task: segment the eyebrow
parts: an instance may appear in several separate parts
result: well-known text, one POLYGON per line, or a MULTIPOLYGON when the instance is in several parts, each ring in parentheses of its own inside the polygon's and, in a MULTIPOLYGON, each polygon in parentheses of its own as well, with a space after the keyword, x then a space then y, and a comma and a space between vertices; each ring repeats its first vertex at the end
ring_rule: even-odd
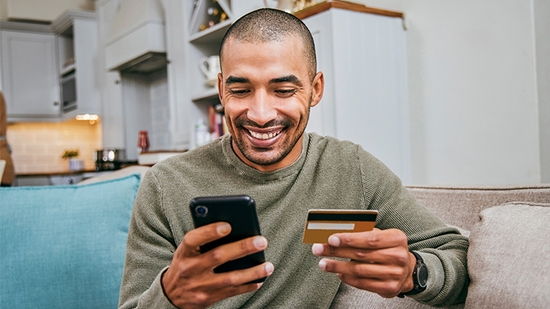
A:
POLYGON ((302 86, 303 84, 299 78, 294 75, 290 75, 282 77, 281 77, 270 80, 269 84, 284 83, 289 82, 295 84, 299 86, 302 86))
POLYGON ((250 83, 250 80, 246 78, 242 77, 229 76, 226 80, 226 84, 230 84, 241 83, 250 83))
MULTIPOLYGON (((285 76, 272 79, 268 82, 271 84, 284 83, 289 82, 295 84, 299 86, 302 86, 303 84, 299 78, 294 75, 287 75, 289 76, 285 76)), ((227 85, 239 83, 250 83, 250 81, 248 78, 232 76, 229 76, 226 80, 225 82, 227 85)))

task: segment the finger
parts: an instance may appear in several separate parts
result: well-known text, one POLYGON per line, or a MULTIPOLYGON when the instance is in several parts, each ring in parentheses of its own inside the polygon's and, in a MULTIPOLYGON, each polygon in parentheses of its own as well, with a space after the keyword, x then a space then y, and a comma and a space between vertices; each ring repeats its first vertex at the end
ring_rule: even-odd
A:
POLYGON ((267 247, 268 243, 266 238, 262 236, 255 236, 217 247, 209 251, 204 253, 206 262, 209 266, 214 268, 229 261, 237 259, 263 250, 267 247))
POLYGON ((335 247, 328 245, 314 244, 311 251, 317 256, 335 257, 346 258, 352 260, 369 263, 378 264, 392 264, 402 266, 407 265, 408 261, 408 247, 397 247, 382 249, 364 249, 345 247, 335 247))
POLYGON ((329 237, 328 242, 331 246, 338 247, 346 247, 368 249, 381 249, 402 246, 407 246, 408 244, 407 236, 401 231, 397 229, 391 229, 383 230, 376 229, 367 232, 349 233, 342 233, 334 234, 329 237))
POLYGON ((322 259, 319 263, 319 267, 326 272, 330 272, 352 277, 366 279, 388 280, 401 279, 405 271, 403 267, 392 265, 384 265, 354 261, 342 261, 327 259, 322 259))
POLYGON ((175 255, 179 257, 193 256, 198 253, 198 248, 203 245, 213 241, 221 238, 227 235, 231 232, 231 227, 228 223, 224 222, 218 222, 210 224, 192 230, 185 234, 181 244, 176 250, 175 255))
POLYGON ((267 277, 273 273, 274 269, 273 263, 266 262, 259 265, 245 269, 239 270, 223 273, 218 274, 217 277, 219 278, 215 285, 221 289, 228 287, 247 286, 254 284, 250 282, 259 280, 267 277))

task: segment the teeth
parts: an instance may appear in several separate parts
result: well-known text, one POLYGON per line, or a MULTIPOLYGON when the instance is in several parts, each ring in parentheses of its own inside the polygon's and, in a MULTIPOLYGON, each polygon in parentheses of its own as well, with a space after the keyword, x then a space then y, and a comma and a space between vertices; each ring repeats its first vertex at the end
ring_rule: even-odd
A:
POLYGON ((250 133, 253 137, 258 139, 265 140, 270 139, 278 135, 281 132, 271 133, 259 133, 251 131, 250 132, 250 133))

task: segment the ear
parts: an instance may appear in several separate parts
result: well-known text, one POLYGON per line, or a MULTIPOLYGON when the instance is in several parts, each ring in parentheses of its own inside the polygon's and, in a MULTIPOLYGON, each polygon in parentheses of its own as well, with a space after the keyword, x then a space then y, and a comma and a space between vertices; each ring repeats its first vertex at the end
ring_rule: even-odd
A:
POLYGON ((218 93, 219 99, 222 105, 224 105, 223 94, 223 79, 221 71, 217 76, 218 93))
POLYGON ((312 96, 311 105, 309 106, 313 107, 317 105, 320 101, 322 98, 324 91, 324 75, 322 72, 318 72, 314 78, 314 79, 312 83, 312 96))

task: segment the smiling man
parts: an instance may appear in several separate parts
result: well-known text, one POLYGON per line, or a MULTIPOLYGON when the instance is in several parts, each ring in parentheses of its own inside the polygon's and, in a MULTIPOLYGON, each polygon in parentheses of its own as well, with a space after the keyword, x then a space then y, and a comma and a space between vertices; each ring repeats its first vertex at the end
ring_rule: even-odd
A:
POLYGON ((224 107, 228 127, 232 137, 233 149, 243 162, 261 171, 268 172, 285 167, 297 160, 301 153, 303 136, 309 117, 310 108, 318 104, 322 97, 324 86, 324 78, 321 72, 315 74, 315 62, 310 61, 304 62, 304 59, 316 59, 310 55, 314 49, 312 40, 296 34, 274 33, 262 38, 257 35, 251 35, 247 29, 238 29, 238 23, 233 36, 226 37, 220 54, 223 72, 218 76, 218 86, 220 90, 220 99, 224 107), (303 41, 308 42, 307 49, 303 41))
POLYGON ((448 227, 414 199, 390 170, 358 145, 305 132, 310 109, 320 103, 324 87, 324 74, 316 71, 315 47, 309 30, 299 19, 280 10, 261 9, 245 15, 232 25, 223 40, 220 52, 221 72, 218 77, 219 94, 230 133, 202 147, 160 162, 150 169, 143 180, 136 199, 129 231, 126 259, 119 308, 329 308, 342 282, 388 298, 405 295, 430 305, 446 305, 464 301, 468 283, 465 259, 469 241, 455 229, 448 227), (263 235, 237 241, 200 254, 199 247, 227 235, 232 228, 228 223, 220 222, 194 229, 188 206, 193 197, 246 194, 254 197, 263 235), (329 239, 329 244, 304 245, 301 240, 308 208, 339 209, 370 209, 379 211, 375 230, 368 232, 334 234, 329 239), (250 268, 215 274, 214 269, 223 263, 264 250, 267 262, 250 268), (264 283, 250 283, 266 276, 264 283))

